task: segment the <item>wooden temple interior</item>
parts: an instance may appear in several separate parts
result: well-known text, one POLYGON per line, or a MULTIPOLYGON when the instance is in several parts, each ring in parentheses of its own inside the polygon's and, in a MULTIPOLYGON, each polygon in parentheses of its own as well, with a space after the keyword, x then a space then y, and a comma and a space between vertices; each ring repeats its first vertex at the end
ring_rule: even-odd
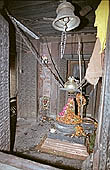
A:
POLYGON ((110 79, 110 0, 104 0, 44 0, 25 0, 20 1, 14 0, 1 0, 0 3, 0 170, 17 170, 21 169, 34 170, 55 170, 59 169, 80 170, 110 170, 110 79))

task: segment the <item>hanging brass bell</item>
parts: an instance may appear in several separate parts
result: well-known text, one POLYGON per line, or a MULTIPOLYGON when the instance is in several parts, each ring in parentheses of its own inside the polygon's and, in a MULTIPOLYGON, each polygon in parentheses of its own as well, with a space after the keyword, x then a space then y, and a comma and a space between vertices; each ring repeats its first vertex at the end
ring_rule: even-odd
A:
POLYGON ((71 3, 65 1, 59 5, 56 11, 57 15, 56 19, 53 21, 52 25, 56 30, 63 31, 69 31, 79 26, 80 22, 80 21, 79 17, 75 16, 74 12, 75 8, 74 7, 71 3))

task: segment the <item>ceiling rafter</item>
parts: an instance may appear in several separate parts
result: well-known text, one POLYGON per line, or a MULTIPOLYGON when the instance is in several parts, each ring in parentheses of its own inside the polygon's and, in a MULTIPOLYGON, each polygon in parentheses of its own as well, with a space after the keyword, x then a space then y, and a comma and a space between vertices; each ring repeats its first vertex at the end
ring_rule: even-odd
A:
MULTIPOLYGON (((49 36, 54 35, 52 36, 61 35, 61 32, 55 30, 52 26, 52 19, 55 19, 57 14, 56 15, 56 10, 58 6, 62 1, 60 0, 54 0, 46 1, 42 0, 38 1, 26 1, 10 0, 9 6, 8 6, 10 11, 12 15, 29 28, 36 33, 38 33, 38 32, 43 35, 49 36)), ((95 10, 100 1, 100 0, 91 0, 67 0, 67 1, 72 3, 75 7, 75 9, 76 15, 87 5, 91 7, 91 9, 89 13, 88 12, 86 16, 81 16, 79 15, 81 22, 78 28, 69 32, 69 33, 90 32, 92 33, 96 31, 96 30, 94 27, 95 14, 95 10)))

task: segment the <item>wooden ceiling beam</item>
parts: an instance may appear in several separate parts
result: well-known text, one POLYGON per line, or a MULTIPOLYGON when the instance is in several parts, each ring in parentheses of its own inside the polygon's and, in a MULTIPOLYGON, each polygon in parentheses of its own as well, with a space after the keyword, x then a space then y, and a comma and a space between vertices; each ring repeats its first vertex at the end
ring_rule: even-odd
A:
POLYGON ((16 10, 14 9, 18 10, 24 8, 31 8, 33 6, 38 5, 36 6, 40 5, 44 5, 50 2, 48 1, 13 1, 9 4, 9 8, 12 10, 16 10))
POLYGON ((44 4, 37 5, 37 3, 33 4, 31 3, 30 5, 26 6, 25 5, 21 7, 19 7, 19 0, 17 6, 13 7, 13 4, 10 8, 11 11, 17 13, 15 14, 20 13, 21 13, 25 12, 23 13, 27 12, 27 14, 30 10, 31 11, 39 13, 42 13, 44 11, 48 11, 49 9, 49 11, 55 8, 56 10, 57 6, 57 3, 49 2, 48 2, 44 4))

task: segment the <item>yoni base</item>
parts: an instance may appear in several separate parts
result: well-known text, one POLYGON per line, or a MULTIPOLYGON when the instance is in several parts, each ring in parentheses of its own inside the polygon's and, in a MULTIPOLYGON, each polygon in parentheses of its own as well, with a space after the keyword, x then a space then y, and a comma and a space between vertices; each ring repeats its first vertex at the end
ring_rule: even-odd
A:
POLYGON ((55 125, 56 129, 61 132, 65 134, 75 134, 75 127, 78 126, 78 125, 83 127, 85 134, 91 133, 90 134, 94 132, 95 128, 95 125, 92 123, 87 123, 83 122, 79 124, 68 125, 68 124, 61 123, 57 121, 56 120, 55 125))
POLYGON ((65 134, 71 134, 75 133, 75 126, 77 125, 70 125, 58 122, 57 120, 55 123, 55 125, 56 129, 61 132, 65 134))
POLYGON ((57 139, 61 141, 66 141, 72 143, 76 143, 85 145, 85 143, 86 137, 82 136, 80 137, 76 137, 78 136, 71 137, 71 135, 62 133, 63 132, 58 131, 57 132, 53 134, 49 132, 47 137, 53 139, 57 139))

